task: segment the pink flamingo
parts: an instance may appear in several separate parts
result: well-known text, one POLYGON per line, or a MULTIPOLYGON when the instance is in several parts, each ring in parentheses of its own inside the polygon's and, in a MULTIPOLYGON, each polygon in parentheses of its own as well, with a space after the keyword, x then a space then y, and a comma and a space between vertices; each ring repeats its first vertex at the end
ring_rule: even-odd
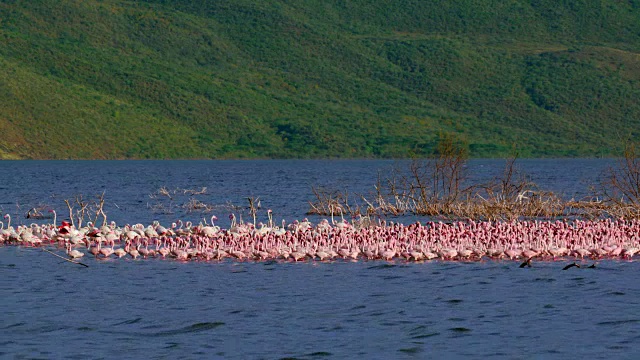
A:
POLYGON ((112 246, 110 247, 106 247, 100 248, 100 253, 104 256, 102 257, 107 258, 110 256, 114 253, 113 245, 114 247, 115 243, 114 242, 110 242, 108 243, 112 246))

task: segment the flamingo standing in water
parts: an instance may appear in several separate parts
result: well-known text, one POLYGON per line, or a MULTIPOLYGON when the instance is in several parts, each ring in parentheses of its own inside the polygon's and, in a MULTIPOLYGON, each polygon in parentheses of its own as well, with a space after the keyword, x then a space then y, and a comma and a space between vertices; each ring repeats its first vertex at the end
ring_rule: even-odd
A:
POLYGON ((151 257, 155 256, 155 250, 150 250, 148 249, 149 241, 146 239, 143 241, 144 247, 142 247, 139 245, 137 249, 141 255, 145 258, 151 257))
POLYGON ((81 252, 75 249, 71 249, 71 244, 67 244, 67 255, 73 260, 81 258, 85 255, 81 252))
POLYGON ((214 225, 214 221, 218 219, 217 218, 214 214, 211 218, 211 226, 205 226, 200 228, 199 231, 200 235, 204 236, 209 238, 214 237, 219 233, 220 229, 220 227, 214 225))
POLYGON ((10 214, 5 214, 4 218, 7 219, 7 230, 10 231, 15 231, 11 226, 11 218, 10 214))
POLYGON ((215 227, 213 216, 210 226, 185 227, 192 229, 178 238, 167 230, 165 235, 157 234, 157 222, 146 230, 142 224, 126 227, 125 233, 114 227, 103 227, 100 231, 87 222, 88 227, 77 229, 66 220, 59 226, 48 225, 42 228, 35 224, 18 226, 15 230, 5 230, 4 224, 0 222, 0 242, 7 241, 23 245, 37 245, 46 238, 56 239, 65 242, 67 254, 74 259, 81 255, 79 251, 72 251, 73 245, 87 245, 87 251, 101 258, 106 258, 113 254, 149 257, 159 254, 166 256, 170 250, 179 260, 198 259, 220 259, 231 256, 239 260, 254 258, 263 260, 292 258, 296 261, 319 259, 323 260, 336 258, 353 259, 361 258, 393 260, 400 257, 415 261, 440 257, 445 260, 482 259, 484 255, 494 258, 508 257, 530 259, 548 256, 559 257, 568 256, 600 258, 606 256, 631 258, 640 253, 640 222, 578 222, 573 226, 555 223, 497 223, 480 223, 430 224, 426 226, 394 224, 377 227, 347 226, 345 221, 331 225, 325 219, 315 227, 295 225, 288 231, 283 221, 281 233, 274 230, 268 231, 263 223, 256 228, 240 224, 235 231, 221 231, 208 233, 202 229, 215 227), (113 250, 119 234, 126 243, 125 249, 113 250), (150 248, 155 240, 155 250, 150 248))
POLYGON ((114 253, 113 245, 114 247, 115 243, 112 241, 109 241, 109 245, 110 243, 111 247, 105 247, 99 249, 100 253, 104 256, 102 257, 107 258, 114 253))
POLYGON ((97 258, 99 253, 100 253, 101 243, 100 241, 96 241, 97 244, 93 244, 92 246, 91 240, 88 240, 88 251, 93 255, 97 258))
POLYGON ((168 230, 157 221, 154 221, 154 228, 158 236, 164 236, 168 234, 168 230))
POLYGON ((56 225, 57 215, 55 210, 49 210, 50 213, 53 213, 53 226, 56 227, 56 225))
POLYGON ((122 248, 118 248, 114 250, 114 254, 119 258, 125 257, 124 256, 128 253, 122 248))
POLYGON ((136 259, 140 256, 140 252, 138 251, 139 245, 136 247, 132 247, 130 241, 127 241, 127 243, 125 247, 125 251, 134 259, 136 259))
POLYGON ((166 246, 160 247, 160 242, 158 239, 156 246, 156 251, 163 257, 161 258, 166 258, 166 257, 170 252, 170 251, 166 246))
POLYGON ((4 242, 6 237, 7 239, 9 235, 9 233, 8 231, 4 229, 4 224, 1 220, 0 222, 0 243, 4 242))
POLYGON ((396 255, 396 253, 395 249, 388 249, 384 251, 383 251, 381 255, 383 259, 387 260, 388 261, 392 260, 396 255))

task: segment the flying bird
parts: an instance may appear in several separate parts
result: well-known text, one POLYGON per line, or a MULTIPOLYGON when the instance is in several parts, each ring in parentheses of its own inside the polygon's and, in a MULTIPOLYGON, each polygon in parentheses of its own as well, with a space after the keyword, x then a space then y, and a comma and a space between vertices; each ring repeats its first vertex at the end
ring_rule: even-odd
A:
POLYGON ((580 268, 580 265, 578 263, 574 262, 571 264, 567 265, 562 269, 565 270, 566 270, 572 267, 575 267, 580 268))
POLYGON ((531 263, 532 257, 528 258, 527 260, 520 264, 519 268, 530 267, 531 267, 531 263))

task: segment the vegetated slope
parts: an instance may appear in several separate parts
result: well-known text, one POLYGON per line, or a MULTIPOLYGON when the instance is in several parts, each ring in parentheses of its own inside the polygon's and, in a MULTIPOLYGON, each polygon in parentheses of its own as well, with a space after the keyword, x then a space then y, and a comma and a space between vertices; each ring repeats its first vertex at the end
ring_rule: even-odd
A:
POLYGON ((576 156, 613 155, 623 141, 640 133, 640 1, 458 1, 445 3, 414 0, 376 1, 352 0, 179 1, 20 0, 0 2, 0 158, 233 158, 256 157, 402 157, 432 153, 440 135, 453 133, 467 142, 472 156, 505 156, 515 145, 521 156, 576 156))

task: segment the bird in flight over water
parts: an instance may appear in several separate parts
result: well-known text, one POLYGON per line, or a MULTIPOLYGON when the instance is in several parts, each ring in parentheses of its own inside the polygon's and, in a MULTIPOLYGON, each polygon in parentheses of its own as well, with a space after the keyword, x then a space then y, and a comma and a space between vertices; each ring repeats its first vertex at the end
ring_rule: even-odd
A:
POLYGON ((565 270, 566 270, 570 268, 575 267, 580 268, 580 265, 578 263, 574 262, 571 264, 567 265, 562 269, 565 270))

